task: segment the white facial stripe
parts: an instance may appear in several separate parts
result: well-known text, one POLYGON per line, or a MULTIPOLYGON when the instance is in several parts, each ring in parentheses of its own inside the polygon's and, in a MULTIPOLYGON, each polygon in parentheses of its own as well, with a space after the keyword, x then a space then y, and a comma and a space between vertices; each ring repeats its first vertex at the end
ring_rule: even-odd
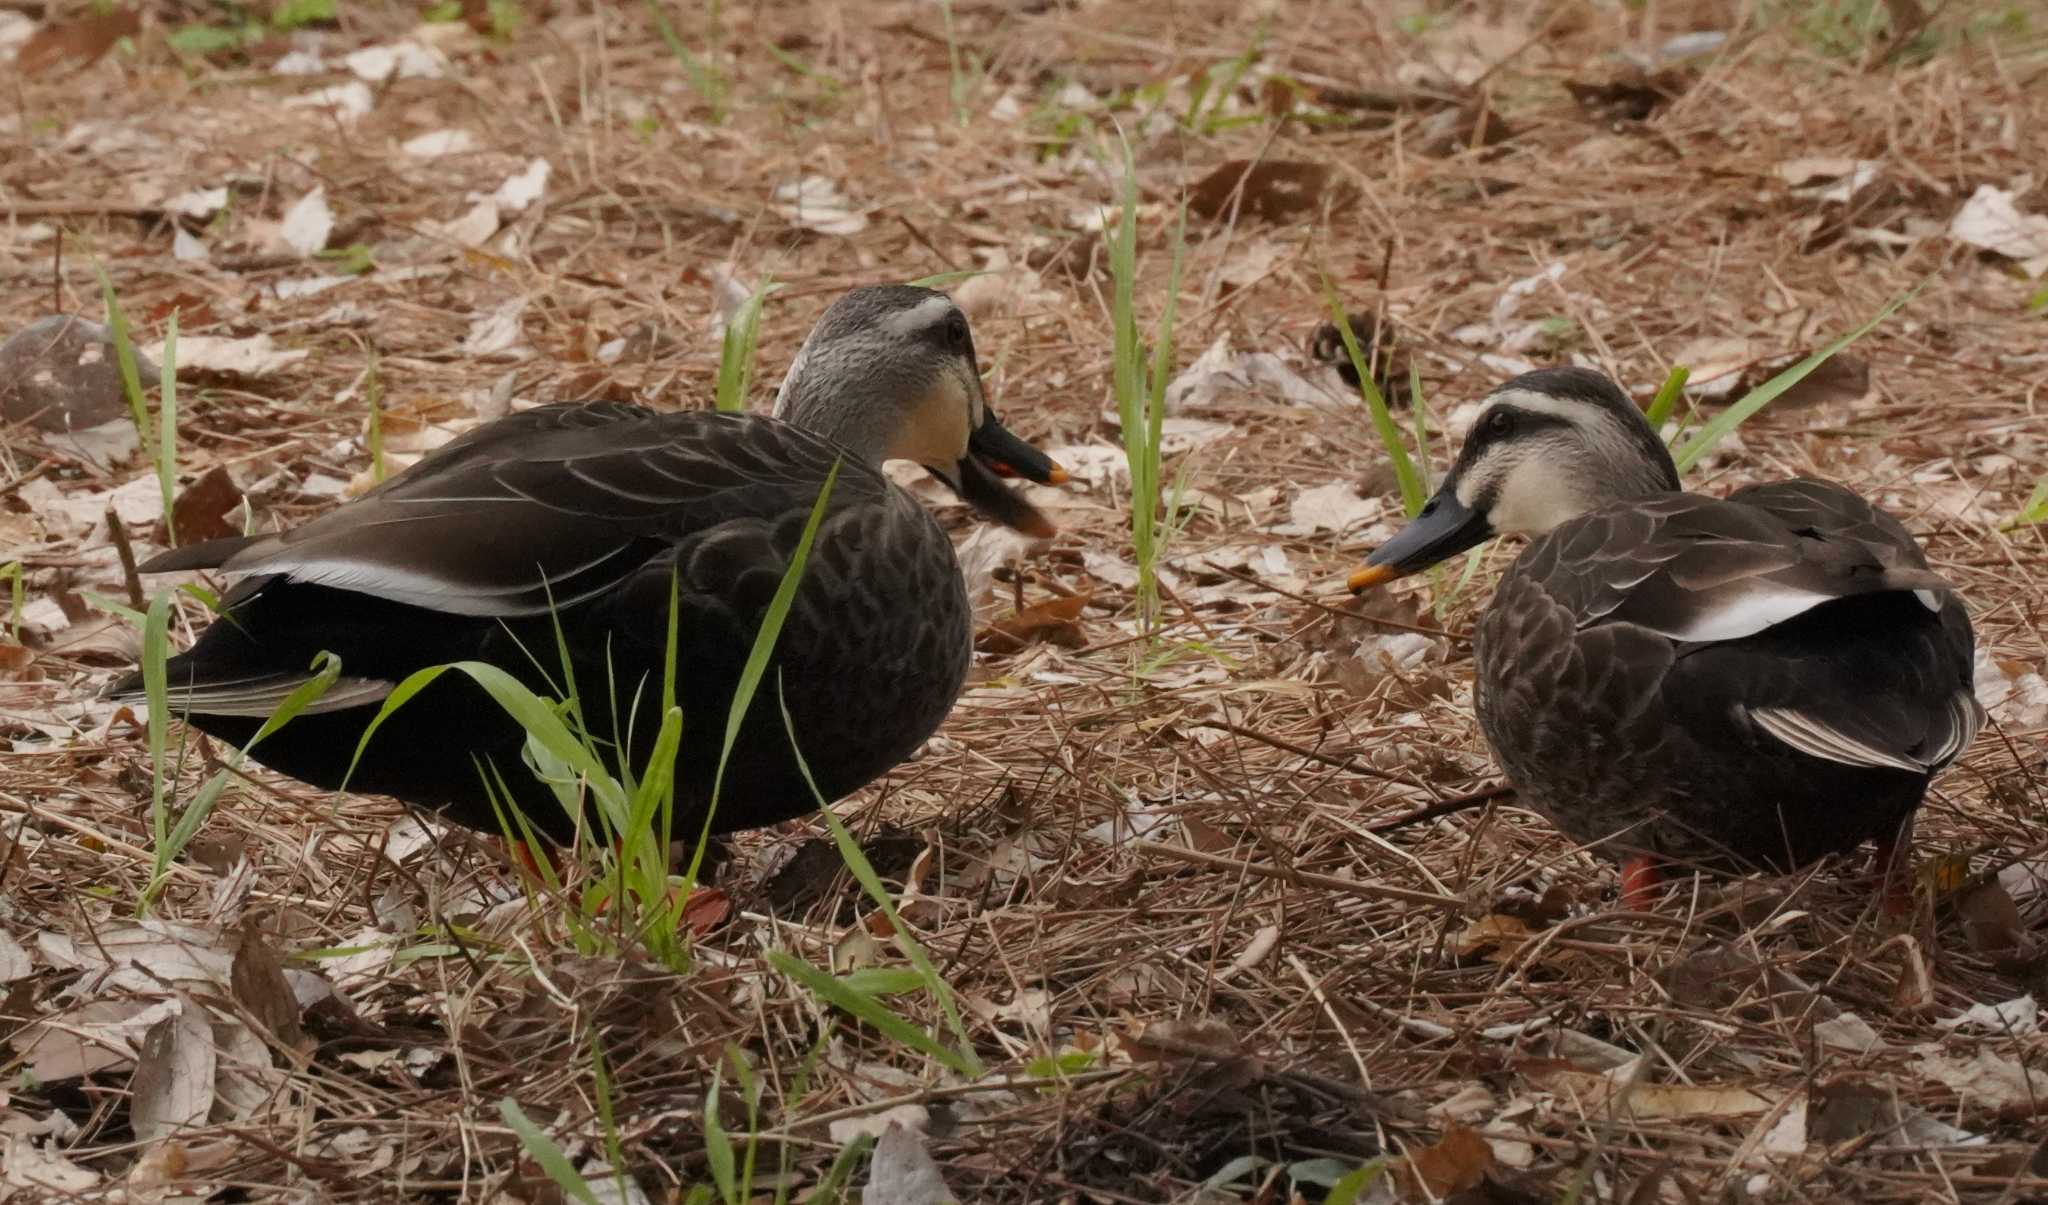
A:
POLYGON ((893 337, 900 339, 907 339, 915 337, 939 321, 956 308, 950 299, 942 295, 934 295, 907 309, 897 311, 889 316, 884 323, 893 337))
POLYGON ((1599 413, 1598 406, 1523 389, 1507 389, 1491 394, 1488 405, 1475 422, 1473 429, 1478 431, 1487 414, 1495 406, 1504 404, 1526 412, 1550 416, 1576 425, 1599 413))

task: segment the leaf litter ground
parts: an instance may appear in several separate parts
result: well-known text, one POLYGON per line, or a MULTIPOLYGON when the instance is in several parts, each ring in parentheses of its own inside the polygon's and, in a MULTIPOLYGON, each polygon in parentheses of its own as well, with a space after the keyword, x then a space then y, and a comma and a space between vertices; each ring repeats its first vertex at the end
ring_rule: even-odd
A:
MULTIPOLYGON (((73 416, 1 391, 0 545, 25 571, 21 640, 0 646, 0 978, 9 1066, 0 1108, 7 1199, 559 1200, 497 1108, 511 1097, 585 1169, 606 1160, 592 1042, 602 1048, 635 1201, 713 1179, 700 1115, 729 1044, 759 1070, 763 1156, 801 1195, 860 1134, 881 1134, 869 1199, 931 1197, 934 1172, 965 1201, 1278 1200, 1390 1155, 1374 1193, 1418 1200, 2026 1200, 2047 1194, 2048 1037, 2038 1020, 2048 928, 2042 532, 2010 524, 2048 468, 2041 231, 2048 222, 2048 31, 2022 5, 1714 5, 1295 9, 1200 2, 1150 16, 1133 6, 959 5, 828 5, 780 4, 668 16, 720 84, 698 91, 640 7, 557 5, 436 24, 379 8, 196 59, 171 49, 180 9, 88 18, 0 11, 0 53, 21 69, 0 152, 0 332, 99 310, 94 264, 105 266, 145 346, 179 320, 181 532, 304 521, 393 471, 475 423, 538 400, 611 397, 707 406, 726 312, 769 279, 756 406, 829 296, 854 283, 954 272, 1005 419, 1068 464, 1076 484, 1033 494, 1065 528, 1049 547, 978 529, 936 491, 985 621, 972 687, 922 756, 842 806, 961 1000, 990 1078, 967 1082, 827 1009, 766 966, 775 947, 842 971, 899 962, 816 823, 739 839, 688 974, 579 952, 489 843, 255 772, 232 788, 144 921, 150 780, 140 724, 93 695, 140 652, 136 631, 93 603, 128 592, 114 527, 144 555, 160 541, 161 494, 120 408, 73 416), (1847 482, 1901 514, 1971 601, 1992 728, 1941 782, 1921 821, 1922 898, 1909 924, 1880 919, 1864 868, 1678 889, 1653 916, 1618 912, 1612 872, 1503 799, 1392 830, 1387 822, 1495 781, 1471 716, 1468 629, 1502 560, 1363 603, 1335 597, 1344 570, 1399 522, 1392 475, 1349 385, 1319 357, 1323 272, 1425 394, 1436 470, 1478 395, 1520 367, 1572 357, 1605 367, 1645 400, 1675 362, 1692 367, 1694 419, 1918 285, 1908 308, 1698 466, 1694 489, 1810 471, 1847 482), (1167 474, 1186 468, 1186 522, 1163 560, 1164 635, 1140 636, 1110 382, 1107 254, 1116 124, 1137 155, 1146 316, 1160 312, 1175 198, 1192 198, 1167 474)), ((939 1009, 914 994, 893 1003, 929 1026, 939 1009)), ((721 1117, 746 1117, 727 1073, 721 1117)))

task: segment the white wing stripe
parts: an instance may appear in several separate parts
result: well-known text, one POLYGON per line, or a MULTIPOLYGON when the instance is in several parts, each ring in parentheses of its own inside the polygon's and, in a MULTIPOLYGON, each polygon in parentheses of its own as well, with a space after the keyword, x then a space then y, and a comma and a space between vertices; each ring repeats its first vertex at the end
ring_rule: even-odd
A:
POLYGON ((1931 766, 1871 746, 1851 738, 1814 717, 1789 708, 1749 708, 1750 716, 1764 731, 1791 748, 1828 761, 1867 768, 1894 768, 1918 774, 1927 772, 1931 766))

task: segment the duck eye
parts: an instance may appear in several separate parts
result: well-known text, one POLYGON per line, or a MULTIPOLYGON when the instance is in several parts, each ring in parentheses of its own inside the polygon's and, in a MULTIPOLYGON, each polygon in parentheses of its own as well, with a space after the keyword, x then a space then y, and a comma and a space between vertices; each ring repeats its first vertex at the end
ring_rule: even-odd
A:
POLYGON ((1487 418, 1487 432, 1496 437, 1508 435, 1513 431, 1515 424, 1513 412, 1505 408, 1496 408, 1487 418))
POLYGON ((956 350, 965 350, 969 345, 969 329, 965 317, 957 312, 948 317, 946 324, 946 338, 949 345, 956 350))

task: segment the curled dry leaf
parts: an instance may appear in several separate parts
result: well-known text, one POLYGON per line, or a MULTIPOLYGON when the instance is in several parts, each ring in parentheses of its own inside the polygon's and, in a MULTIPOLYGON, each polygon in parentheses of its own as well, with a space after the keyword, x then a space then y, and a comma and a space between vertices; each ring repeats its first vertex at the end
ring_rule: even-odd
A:
POLYGON ((1033 644, 1047 643, 1069 648, 1082 648, 1088 643, 1079 618, 1090 596, 1083 594, 1056 597, 1029 605, 983 630, 977 640, 977 647, 984 652, 1002 654, 1019 652, 1033 644))
POLYGON ((1410 1199, 1439 1200, 1451 1194, 1477 1188, 1496 1165, 1492 1147, 1477 1131, 1465 1126, 1451 1126, 1437 1143, 1414 1151, 1390 1164, 1390 1171, 1410 1199))
POLYGON ((1966 1056, 1933 1050, 1920 1054, 1910 1065, 1925 1078, 1951 1089, 1959 1099, 1959 1108, 1965 1112, 1992 1112, 2003 1118, 2019 1119, 2033 1116, 2048 1107, 2048 1072, 2032 1069, 1985 1046, 1966 1056))
POLYGON ((285 977, 282 959, 261 930, 245 926, 238 935, 230 972, 230 991, 254 1021, 287 1046, 296 1044, 302 1036, 299 1001, 285 977))
POLYGON ((188 543, 240 534, 240 528, 230 519, 244 497, 225 468, 217 464, 179 493, 174 502, 172 512, 175 534, 180 541, 188 543))
POLYGON ((1949 231, 1951 237, 1970 246, 2019 261, 2021 269, 2030 277, 2037 277, 2048 271, 2048 215, 2025 213, 2019 210, 2014 192, 1983 183, 1951 220, 1949 231))

